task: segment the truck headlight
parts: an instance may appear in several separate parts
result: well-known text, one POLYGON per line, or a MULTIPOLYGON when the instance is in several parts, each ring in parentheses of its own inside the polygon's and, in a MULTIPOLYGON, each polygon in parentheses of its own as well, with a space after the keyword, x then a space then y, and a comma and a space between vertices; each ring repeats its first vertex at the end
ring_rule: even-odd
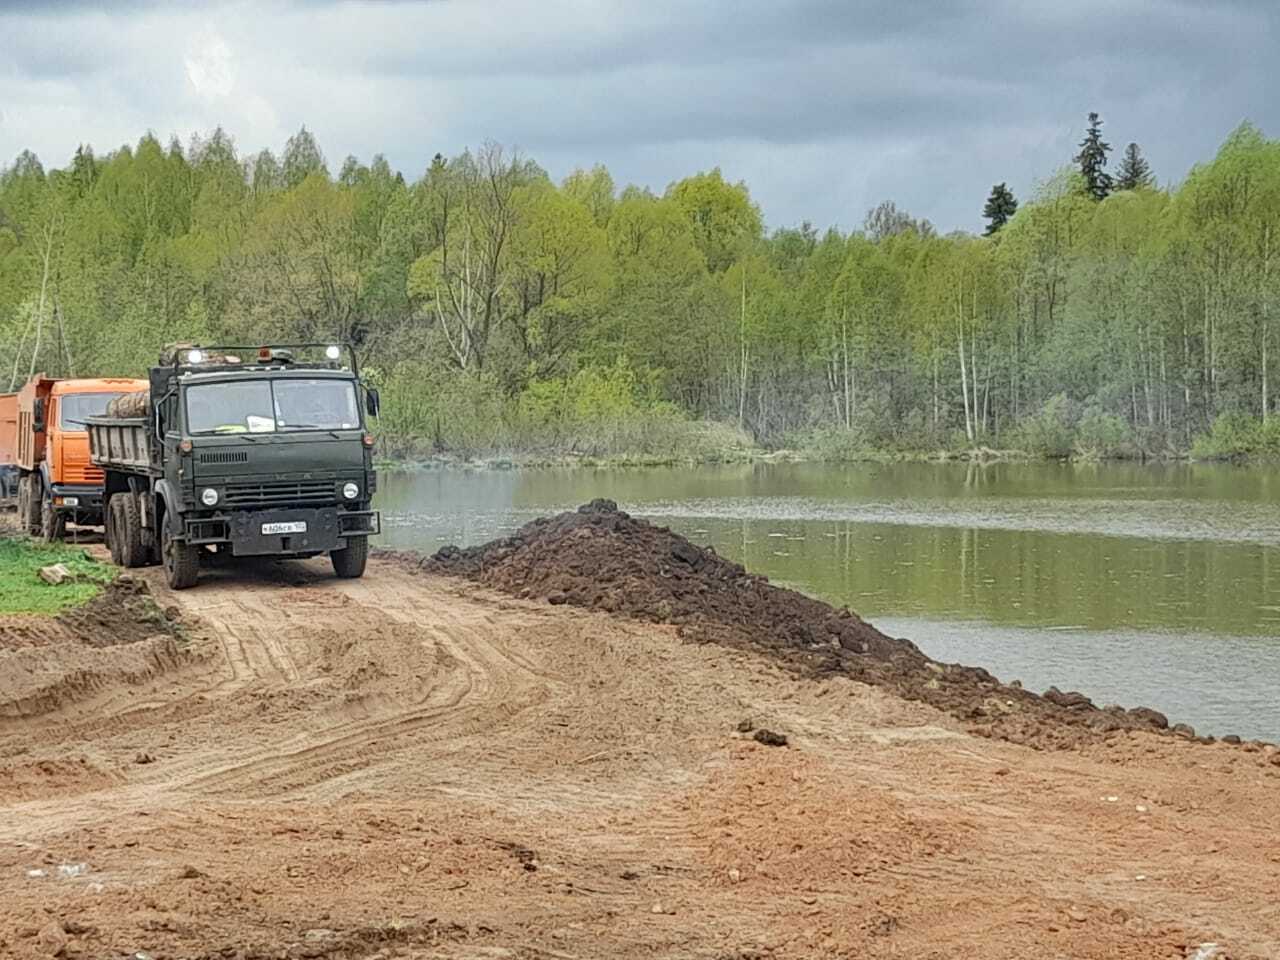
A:
POLYGON ((360 490, 357 484, 353 482, 349 482, 343 485, 342 491, 343 497, 349 500, 353 500, 358 497, 360 490))
POLYGON ((201 501, 205 506, 212 507, 218 503, 219 497, 218 491, 213 488, 205 488, 201 494, 201 501))
POLYGON ((79 507, 79 498, 76 496, 55 497, 55 502, 59 505, 71 507, 79 507))

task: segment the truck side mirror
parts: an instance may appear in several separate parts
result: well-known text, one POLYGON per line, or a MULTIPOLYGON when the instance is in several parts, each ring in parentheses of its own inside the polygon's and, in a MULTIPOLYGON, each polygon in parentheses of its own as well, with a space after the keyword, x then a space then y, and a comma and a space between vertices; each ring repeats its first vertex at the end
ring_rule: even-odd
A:
POLYGON ((45 398, 36 398, 33 407, 33 430, 36 432, 44 432, 46 428, 45 418, 46 412, 46 403, 45 398))
POLYGON ((379 417, 380 405, 380 398, 378 390, 369 386, 366 390, 366 408, 368 415, 375 417, 379 417))

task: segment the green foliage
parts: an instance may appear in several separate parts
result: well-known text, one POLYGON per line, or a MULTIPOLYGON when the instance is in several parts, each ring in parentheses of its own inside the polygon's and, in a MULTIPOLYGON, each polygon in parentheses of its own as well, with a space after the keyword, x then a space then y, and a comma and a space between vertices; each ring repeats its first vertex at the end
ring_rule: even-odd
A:
POLYGON ((761 237, 763 226, 760 210, 751 199, 745 183, 728 184, 717 167, 710 172, 690 177, 673 184, 667 190, 667 197, 675 202, 693 226, 697 241, 712 272, 721 272, 761 237))
POLYGON ((1111 149, 1110 144, 1103 140, 1101 133, 1102 121, 1096 112, 1091 112, 1088 116, 1089 125, 1084 138, 1080 144, 1080 151, 1074 159, 1079 166, 1089 196, 1096 201, 1104 200, 1111 191, 1113 185, 1111 176, 1104 169, 1107 163, 1107 155, 1111 149))
POLYGON ((1048 458, 1068 458, 1074 449, 1078 413, 1070 399, 1061 393, 1049 398, 1040 411, 1022 421, 1013 432, 1014 446, 1031 454, 1048 458))
POLYGON ((739 456, 744 447, 799 446, 831 456, 1016 447, 1044 456, 1159 456, 1192 445, 1207 456, 1270 450, 1259 423, 1276 424, 1276 318, 1280 311, 1280 145, 1246 122, 1175 190, 1154 190, 1139 150, 1127 150, 1115 194, 1105 171, 1108 148, 1095 115, 1074 167, 1051 174, 1020 206, 1000 183, 987 203, 988 236, 947 235, 887 200, 868 212, 860 232, 820 231, 808 223, 767 233, 747 187, 713 170, 672 183, 661 197, 633 185, 619 189, 604 166, 573 172, 557 186, 533 161, 493 143, 432 163, 411 182, 381 158, 347 158, 334 178, 314 137, 303 128, 278 152, 241 157, 224 130, 166 146, 152 136, 105 154, 83 147, 60 169, 22 153, 0 179, 0 388, 38 368, 55 375, 139 375, 165 343, 350 338, 383 393, 382 450, 392 453, 580 455, 739 456))
POLYGON ((99 593, 103 585, 114 579, 117 569, 90 558, 85 551, 66 544, 44 544, 18 539, 0 539, 0 614, 34 613, 51 615, 90 599, 99 593), (37 576, 41 567, 62 563, 72 573, 74 580, 57 585, 47 584, 37 576))
POLYGON ((1078 459, 1091 460, 1119 458, 1131 449, 1132 429, 1119 417, 1094 408, 1086 410, 1076 427, 1073 447, 1078 459))
POLYGON ((1116 191, 1132 190, 1151 187, 1155 185, 1155 178, 1148 162, 1143 156, 1139 147, 1136 143, 1132 142, 1127 145, 1114 185, 1116 191))
POLYGON ((1006 183, 1002 182, 993 186, 992 190, 983 208, 983 217, 989 221, 984 233, 985 236, 991 236, 998 232, 1012 217, 1016 213, 1018 204, 1012 192, 1006 183))
POLYGON ((1191 454, 1198 459, 1237 459, 1251 457, 1274 459, 1280 457, 1280 418, 1271 417, 1264 421, 1240 412, 1228 412, 1217 417, 1208 432, 1196 437, 1192 445, 1191 454))

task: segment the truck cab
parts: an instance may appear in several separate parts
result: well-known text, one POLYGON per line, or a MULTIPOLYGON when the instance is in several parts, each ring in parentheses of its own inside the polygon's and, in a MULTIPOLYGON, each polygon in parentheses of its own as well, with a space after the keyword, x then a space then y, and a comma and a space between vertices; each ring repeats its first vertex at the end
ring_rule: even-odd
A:
POLYGON ((48 540, 61 539, 68 521, 81 525, 100 525, 103 521, 104 472, 91 462, 86 420, 105 411, 111 401, 127 393, 137 393, 149 389, 147 380, 119 378, 53 379, 41 375, 32 378, 16 396, 15 448, 19 475, 18 497, 21 524, 30 532, 48 540))
POLYGON ((340 364, 338 347, 312 344, 289 347, 178 349, 174 361, 151 369, 150 408, 146 419, 92 418, 93 460, 106 471, 106 489, 112 501, 107 538, 128 557, 134 549, 160 559, 175 589, 195 583, 200 563, 213 553, 239 557, 307 558, 327 552, 339 577, 362 576, 366 564, 368 536, 380 532, 380 517, 370 504, 376 488, 372 438, 365 417, 377 411, 377 393, 360 383, 353 354, 350 365, 340 364), (323 360, 305 360, 299 353, 301 347, 324 348, 323 360))

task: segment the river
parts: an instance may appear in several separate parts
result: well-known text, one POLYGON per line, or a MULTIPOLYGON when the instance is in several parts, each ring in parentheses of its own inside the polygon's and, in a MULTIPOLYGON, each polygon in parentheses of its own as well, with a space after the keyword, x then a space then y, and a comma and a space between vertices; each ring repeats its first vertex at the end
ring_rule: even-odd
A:
POLYGON ((1152 706, 1204 733, 1280 738, 1280 471, 1219 465, 921 464, 869 465, 761 464, 701 467, 490 471, 446 470, 382 473, 377 505, 384 511, 383 545, 432 551, 447 543, 470 545, 509 533, 525 521, 599 497, 615 499, 624 510, 674 528, 784 585, 851 608, 889 634, 910 638, 935 659, 983 666, 1004 680, 1020 679, 1029 689, 1079 689, 1099 703, 1152 706))

